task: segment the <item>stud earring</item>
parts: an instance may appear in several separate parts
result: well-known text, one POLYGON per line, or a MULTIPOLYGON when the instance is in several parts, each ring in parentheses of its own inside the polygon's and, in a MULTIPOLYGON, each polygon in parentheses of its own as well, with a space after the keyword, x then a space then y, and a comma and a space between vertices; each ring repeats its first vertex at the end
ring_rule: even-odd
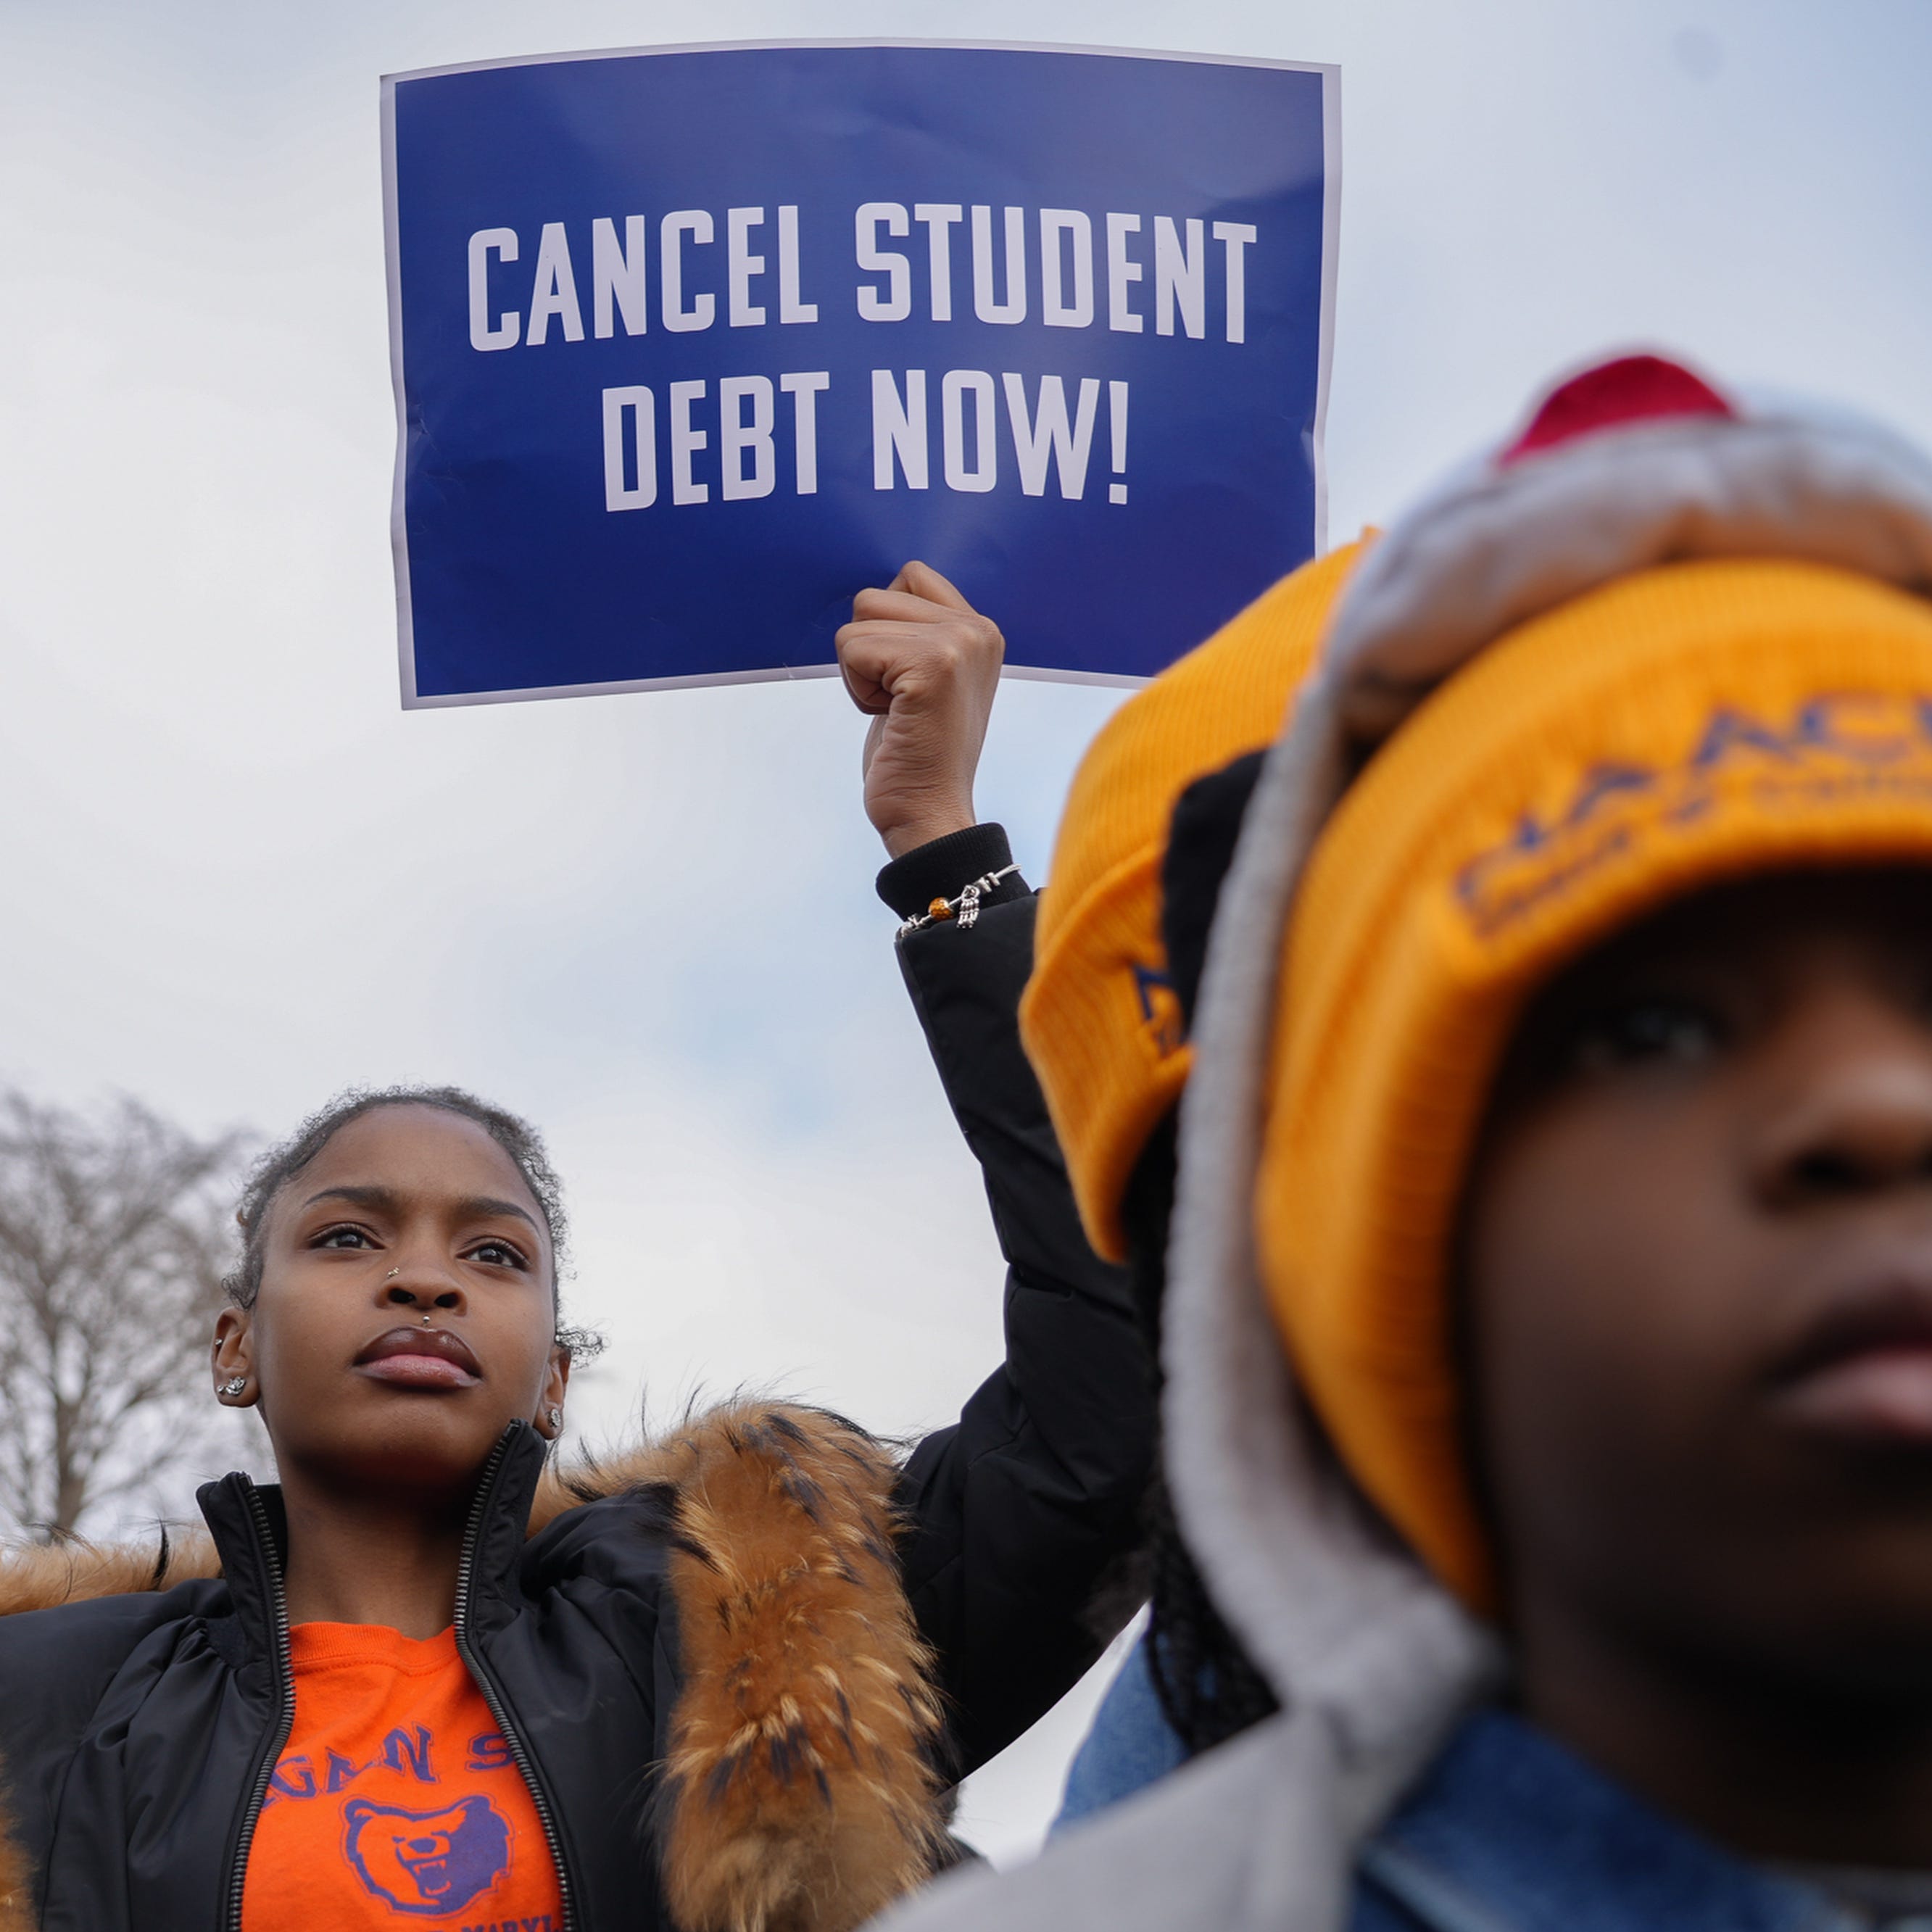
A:
POLYGON ((547 1418, 552 1430, 560 1430, 562 1420, 562 1412, 560 1408, 552 1406, 547 1410, 547 1418))
POLYGON ((238 1376, 231 1378, 224 1384, 221 1392, 223 1396, 231 1400, 238 1397, 246 1390, 247 1384, 245 1377, 238 1376))

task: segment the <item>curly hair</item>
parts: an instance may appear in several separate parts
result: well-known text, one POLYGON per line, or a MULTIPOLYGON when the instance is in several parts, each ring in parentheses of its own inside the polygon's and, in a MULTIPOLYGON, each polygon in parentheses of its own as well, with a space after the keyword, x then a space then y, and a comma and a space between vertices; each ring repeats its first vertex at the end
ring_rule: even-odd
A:
POLYGON ((242 1241, 241 1258, 222 1284, 230 1300, 244 1310, 254 1306, 262 1280, 267 1226, 272 1208, 284 1189, 310 1164, 340 1130, 373 1112, 394 1106, 425 1106, 449 1112, 482 1129, 512 1160, 540 1208, 554 1256, 551 1297, 557 1316, 555 1340, 576 1359, 588 1359, 602 1349, 602 1340, 595 1333, 563 1323, 559 1285, 566 1261, 568 1226, 561 1184, 538 1132, 522 1118, 452 1085, 397 1085, 381 1089, 348 1089, 306 1118, 290 1136, 262 1155, 251 1169, 236 1213, 242 1241))

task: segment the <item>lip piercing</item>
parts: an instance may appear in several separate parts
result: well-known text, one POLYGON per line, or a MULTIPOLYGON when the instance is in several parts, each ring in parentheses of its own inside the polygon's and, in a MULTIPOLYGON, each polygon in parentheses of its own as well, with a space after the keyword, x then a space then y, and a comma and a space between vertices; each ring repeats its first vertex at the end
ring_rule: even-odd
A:
POLYGON ((424 1326, 428 1328, 430 1324, 430 1316, 426 1312, 422 1315, 422 1320, 424 1326))
POLYGON ((224 1396, 232 1399, 238 1396, 245 1390, 247 1384, 245 1378, 238 1376, 231 1378, 224 1384, 221 1391, 224 1396))

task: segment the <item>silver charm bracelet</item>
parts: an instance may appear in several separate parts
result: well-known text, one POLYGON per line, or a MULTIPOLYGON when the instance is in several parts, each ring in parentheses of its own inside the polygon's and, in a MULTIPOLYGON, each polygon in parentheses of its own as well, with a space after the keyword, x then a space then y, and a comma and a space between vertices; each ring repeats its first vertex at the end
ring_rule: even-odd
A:
POLYGON ((966 884, 954 898, 934 898, 926 913, 908 918, 898 927, 896 937, 902 938, 936 923, 955 919, 962 929, 970 928, 979 916, 982 895, 1018 869, 1016 861, 966 884))

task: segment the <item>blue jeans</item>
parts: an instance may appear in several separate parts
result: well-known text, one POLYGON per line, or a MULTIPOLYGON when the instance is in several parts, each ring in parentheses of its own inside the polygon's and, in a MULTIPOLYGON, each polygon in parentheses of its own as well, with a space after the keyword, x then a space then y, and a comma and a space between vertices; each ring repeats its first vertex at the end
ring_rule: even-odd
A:
POLYGON ((1180 1766, 1188 1754, 1166 1720, 1152 1681, 1148 1640, 1144 1636, 1131 1652, 1102 1700, 1091 1727, 1070 1767, 1061 1806, 1048 1835, 1139 1790, 1180 1766))

